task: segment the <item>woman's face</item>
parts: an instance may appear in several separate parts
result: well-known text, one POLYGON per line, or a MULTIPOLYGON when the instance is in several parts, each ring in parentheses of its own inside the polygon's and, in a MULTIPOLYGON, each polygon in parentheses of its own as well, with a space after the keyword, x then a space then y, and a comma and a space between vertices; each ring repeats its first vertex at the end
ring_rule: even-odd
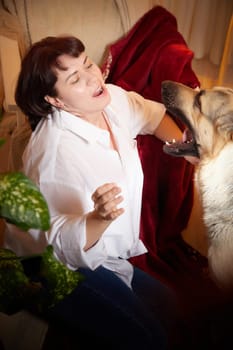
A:
POLYGON ((97 65, 91 61, 84 51, 82 52, 78 58, 67 55, 61 55, 58 60, 60 65, 67 68, 67 70, 60 70, 56 68, 57 81, 55 85, 55 88, 57 92, 57 97, 53 97, 47 96, 45 97, 47 101, 56 107, 60 108, 78 116, 89 119, 92 115, 96 115, 108 105, 110 101, 110 96, 105 86, 101 71, 97 65))

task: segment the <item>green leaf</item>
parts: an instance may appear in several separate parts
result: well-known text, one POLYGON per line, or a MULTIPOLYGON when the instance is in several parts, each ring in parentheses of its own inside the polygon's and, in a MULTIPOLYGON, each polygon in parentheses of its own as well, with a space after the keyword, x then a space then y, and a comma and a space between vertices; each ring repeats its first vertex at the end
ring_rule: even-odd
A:
POLYGON ((14 224, 20 228, 27 231, 28 229, 32 228, 44 230, 48 230, 50 226, 50 217, 47 204, 42 194, 32 181, 23 174, 19 172, 0 174, 0 216, 4 218, 9 222, 14 224))
POLYGON ((43 253, 35 255, 19 257, 12 251, 4 248, 0 248, 0 311, 10 315, 20 310, 25 309, 37 314, 42 314, 62 300, 74 290, 78 284, 84 279, 83 275, 76 271, 69 270, 65 265, 57 260, 53 253, 53 247, 49 244, 43 253))
POLYGON ((83 280, 84 277, 79 272, 70 270, 62 263, 58 261, 55 257, 53 253, 53 248, 50 244, 42 254, 41 271, 41 275, 47 284, 47 288, 49 291, 51 298, 49 307, 54 306, 57 302, 61 301, 64 297, 72 292, 79 282, 83 280))
POLYGON ((0 311, 8 313, 8 311, 18 304, 21 304, 24 297, 24 291, 27 287, 29 283, 28 277, 24 274, 24 270, 22 265, 19 259, 13 251, 6 249, 1 248, 0 251, 0 311))

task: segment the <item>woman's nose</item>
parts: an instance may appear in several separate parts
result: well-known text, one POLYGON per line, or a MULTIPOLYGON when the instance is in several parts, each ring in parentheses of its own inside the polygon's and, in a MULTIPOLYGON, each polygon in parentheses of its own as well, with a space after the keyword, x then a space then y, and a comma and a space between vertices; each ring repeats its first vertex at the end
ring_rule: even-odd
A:
POLYGON ((96 83, 96 82, 98 79, 96 75, 92 73, 87 72, 87 77, 86 75, 87 79, 87 83, 91 85, 91 84, 96 83))

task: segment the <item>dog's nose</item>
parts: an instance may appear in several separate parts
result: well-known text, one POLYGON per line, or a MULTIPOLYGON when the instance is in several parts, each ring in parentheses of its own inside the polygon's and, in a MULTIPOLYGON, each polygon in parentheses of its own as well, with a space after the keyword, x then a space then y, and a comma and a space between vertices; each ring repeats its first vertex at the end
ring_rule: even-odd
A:
POLYGON ((176 95, 177 87, 177 83, 174 82, 169 80, 166 80, 162 82, 161 89, 162 102, 164 103, 167 108, 168 108, 173 104, 174 96, 176 95))
POLYGON ((167 91, 174 89, 176 84, 175 82, 168 80, 166 80, 162 82, 162 91, 169 90, 167 91))

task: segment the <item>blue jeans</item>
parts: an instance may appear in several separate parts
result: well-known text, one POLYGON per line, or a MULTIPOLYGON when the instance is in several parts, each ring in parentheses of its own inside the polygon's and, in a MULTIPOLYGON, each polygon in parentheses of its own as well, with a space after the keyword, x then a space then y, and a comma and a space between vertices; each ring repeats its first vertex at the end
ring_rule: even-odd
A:
POLYGON ((49 321, 62 329, 66 329, 75 341, 77 337, 77 348, 81 342, 87 346, 91 341, 95 347, 98 345, 103 349, 144 349, 156 349, 160 350, 167 349, 169 340, 169 333, 175 323, 177 318, 176 307, 173 295, 170 290, 155 279, 137 268, 134 268, 134 274, 132 284, 132 290, 118 277, 112 272, 103 267, 100 267, 93 271, 89 269, 81 268, 79 270, 85 277, 84 281, 80 283, 72 293, 50 311, 48 315, 49 321))

